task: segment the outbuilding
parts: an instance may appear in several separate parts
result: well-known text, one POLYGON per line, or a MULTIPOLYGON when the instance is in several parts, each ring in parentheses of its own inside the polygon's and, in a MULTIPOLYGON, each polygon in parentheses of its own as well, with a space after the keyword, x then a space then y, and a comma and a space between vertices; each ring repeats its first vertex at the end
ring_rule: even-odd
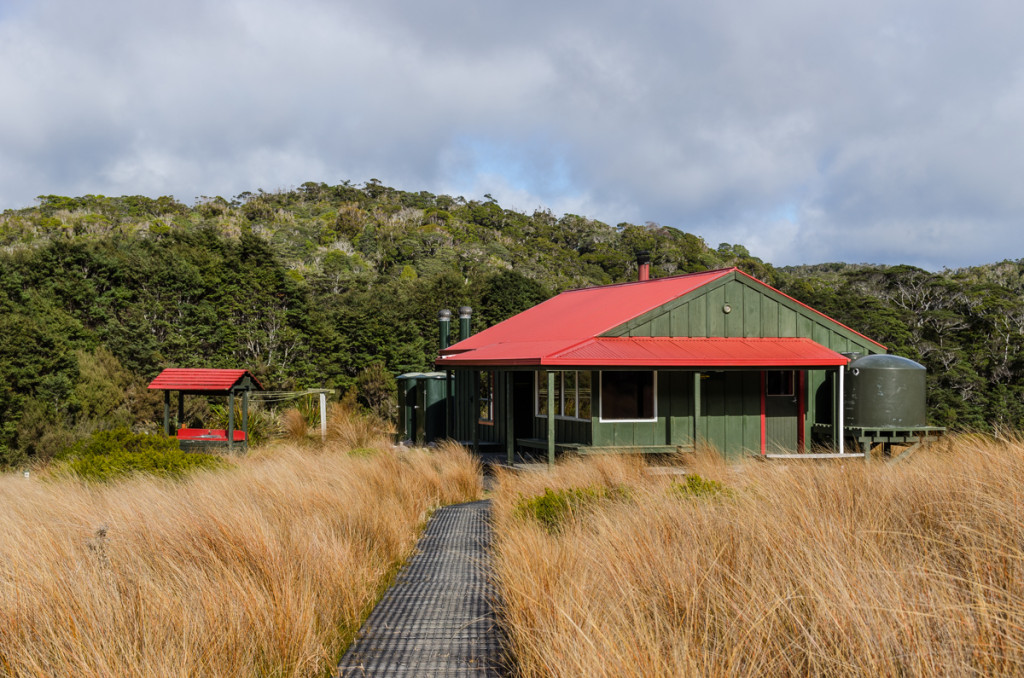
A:
POLYGON ((175 435, 183 447, 197 448, 215 446, 226 446, 230 451, 238 444, 244 452, 248 448, 249 402, 252 391, 262 391, 263 387, 255 376, 246 369, 166 368, 147 387, 152 390, 164 391, 163 431, 165 436, 171 435, 171 391, 177 391, 177 413, 175 435), (224 429, 199 429, 182 427, 184 420, 184 399, 186 395, 219 396, 227 398, 228 428, 224 429), (241 398, 241 423, 235 420, 235 398, 241 398))
POLYGON ((449 437, 506 450, 510 460, 517 451, 538 450, 553 460, 558 451, 667 453, 709 444, 728 457, 799 453, 826 439, 814 437, 824 424, 841 453, 843 373, 851 355, 885 353, 885 346, 735 268, 648 280, 642 265, 640 281, 567 291, 475 335, 468 335, 469 309, 460 309, 464 340, 446 346, 446 312, 442 312, 442 348, 435 367, 451 373, 449 437))

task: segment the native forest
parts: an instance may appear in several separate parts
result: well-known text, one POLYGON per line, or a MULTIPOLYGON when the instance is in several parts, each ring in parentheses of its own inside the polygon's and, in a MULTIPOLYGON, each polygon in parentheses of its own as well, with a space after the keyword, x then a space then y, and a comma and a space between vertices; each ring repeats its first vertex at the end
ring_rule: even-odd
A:
MULTIPOLYGON (((7 466, 50 458, 97 431, 120 426, 139 431, 158 431, 163 402, 145 386, 163 367, 247 367, 272 389, 331 388, 382 416, 394 415, 395 374, 429 370, 438 347, 437 310, 471 305, 475 332, 569 288, 634 280, 638 252, 650 251, 653 277, 735 266, 929 368, 929 422, 963 431, 1020 430, 1024 423, 1024 259, 936 273, 912 267, 838 263, 780 269, 757 258, 740 244, 711 244, 685 231, 655 223, 610 225, 579 215, 557 216, 541 208, 530 214, 502 207, 488 195, 480 200, 399 190, 372 179, 363 185, 308 183, 289 191, 244 193, 233 198, 199 197, 192 207, 170 197, 40 196, 37 206, 3 211, 0 223, 0 461, 7 466)), ((219 415, 205 402, 190 403, 189 417, 207 421, 219 415)))

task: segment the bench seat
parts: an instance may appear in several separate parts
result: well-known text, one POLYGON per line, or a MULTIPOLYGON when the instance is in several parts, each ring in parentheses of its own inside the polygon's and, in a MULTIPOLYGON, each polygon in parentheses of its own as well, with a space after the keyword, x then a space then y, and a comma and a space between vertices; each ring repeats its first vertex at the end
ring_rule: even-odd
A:
MULTIPOLYGON (((177 431, 177 438, 182 442, 189 442, 228 443, 228 438, 227 431, 223 429, 210 429, 182 428, 177 431)), ((246 432, 237 429, 233 431, 233 442, 244 442, 246 439, 246 432)))

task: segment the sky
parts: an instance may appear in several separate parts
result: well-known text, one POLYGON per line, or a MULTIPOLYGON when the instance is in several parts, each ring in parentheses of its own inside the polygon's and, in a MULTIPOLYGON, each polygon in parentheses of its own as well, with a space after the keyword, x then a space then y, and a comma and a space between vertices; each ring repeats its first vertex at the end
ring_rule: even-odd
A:
POLYGON ((877 0, 669 1, 323 0, 95 0, 0 0, 0 210, 35 205, 37 195, 171 195, 191 205, 198 197, 291 189, 307 181, 362 184, 372 178, 399 189, 482 199, 489 193, 505 208, 583 215, 609 223, 657 223, 700 235, 710 246, 736 242, 775 266, 831 262, 913 264, 933 271, 1024 257, 1024 3, 994 0, 877 0))

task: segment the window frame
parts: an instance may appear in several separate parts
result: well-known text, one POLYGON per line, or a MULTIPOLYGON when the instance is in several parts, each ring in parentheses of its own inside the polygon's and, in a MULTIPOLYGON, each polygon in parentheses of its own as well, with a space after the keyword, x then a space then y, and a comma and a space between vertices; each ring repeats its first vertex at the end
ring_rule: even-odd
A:
POLYGON ((796 370, 765 370, 765 393, 766 397, 795 397, 797 386, 796 370), (780 384, 784 387, 788 386, 788 392, 772 392, 770 388, 770 377, 773 373, 783 375, 780 384))
POLYGON ((649 372, 653 375, 652 380, 652 406, 653 418, 629 419, 611 419, 605 418, 604 411, 604 401, 605 403, 603 384, 605 371, 599 371, 599 389, 600 397, 598 418, 600 423, 650 423, 658 421, 658 370, 623 370, 615 372, 649 372))
POLYGON ((557 411, 555 415, 555 420, 590 422, 593 417, 593 379, 591 370, 536 370, 534 374, 534 416, 538 418, 547 419, 548 415, 546 411, 541 411, 540 404, 540 373, 545 372, 545 381, 544 388, 546 388, 546 372, 554 372, 557 376, 555 389, 559 399, 557 411), (582 417, 578 416, 580 409, 580 380, 579 375, 586 372, 591 374, 590 399, 591 417, 582 417), (566 398, 565 393, 565 374, 572 372, 576 374, 574 395, 576 415, 565 415, 565 409, 566 398))
POLYGON ((495 412, 494 404, 495 396, 495 370, 479 370, 476 383, 478 401, 477 412, 477 424, 492 426, 496 423, 494 418, 495 412), (481 411, 486 403, 488 418, 481 417, 481 411), (487 374, 486 386, 484 380, 487 374))

